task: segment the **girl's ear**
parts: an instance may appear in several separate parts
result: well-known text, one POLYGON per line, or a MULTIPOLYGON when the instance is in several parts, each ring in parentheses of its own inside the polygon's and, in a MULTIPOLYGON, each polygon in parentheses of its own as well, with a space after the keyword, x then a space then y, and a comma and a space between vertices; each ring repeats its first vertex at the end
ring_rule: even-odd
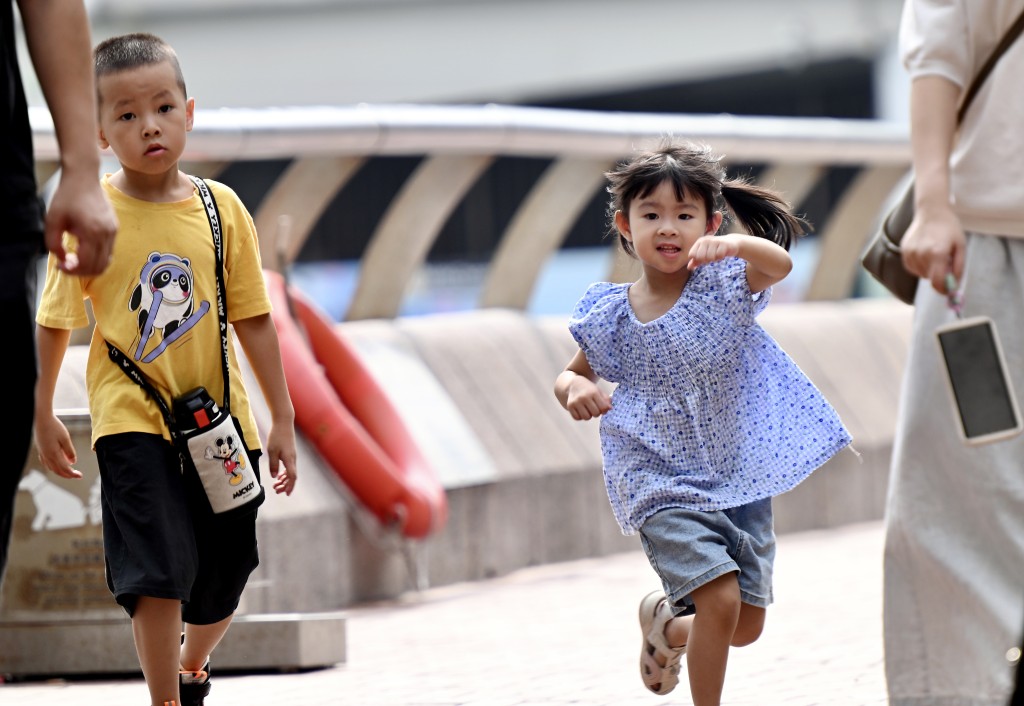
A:
POLYGON ((615 225, 620 234, 628 241, 632 241, 631 233, 628 218, 620 209, 615 212, 614 219, 615 225))
POLYGON ((723 213, 720 211, 715 211, 708 220, 705 235, 712 235, 716 234, 723 221, 723 213))
POLYGON ((110 145, 106 138, 102 127, 97 127, 97 133, 98 143, 100 150, 107 149, 110 145))

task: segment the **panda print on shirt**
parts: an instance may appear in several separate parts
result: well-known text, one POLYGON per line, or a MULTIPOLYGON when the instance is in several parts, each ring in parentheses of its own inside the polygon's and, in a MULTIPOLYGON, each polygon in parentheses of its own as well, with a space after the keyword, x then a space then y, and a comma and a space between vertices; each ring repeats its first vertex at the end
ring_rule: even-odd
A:
POLYGON ((172 253, 151 252, 140 272, 139 282, 133 290, 130 298, 129 309, 137 312, 139 339, 133 354, 134 360, 150 363, 163 353, 169 345, 186 333, 209 311, 210 305, 209 301, 194 302, 194 279, 189 260, 172 253), (146 354, 146 349, 156 330, 160 332, 159 342, 146 354))

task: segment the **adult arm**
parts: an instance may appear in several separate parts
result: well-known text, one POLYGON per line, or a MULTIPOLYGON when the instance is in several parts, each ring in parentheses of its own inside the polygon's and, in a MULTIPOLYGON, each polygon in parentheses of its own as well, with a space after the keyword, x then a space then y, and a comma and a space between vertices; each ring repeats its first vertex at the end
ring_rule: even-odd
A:
POLYGON ((908 271, 930 281, 936 292, 946 293, 946 275, 951 272, 959 282, 963 271, 966 239, 963 228, 952 207, 950 185, 950 159, 956 128, 956 112, 961 89, 955 82, 938 75, 925 75, 912 80, 910 100, 911 146, 915 185, 914 202, 916 214, 901 243, 903 262, 908 271))
POLYGON ((52 118, 59 147, 61 168, 58 186, 48 207, 45 222, 46 247, 59 259, 61 269, 85 276, 99 275, 108 265, 117 228, 116 218, 98 181, 100 163, 96 117, 97 113, 89 26, 85 8, 81 0, 17 0, 32 62, 52 118), (78 242, 75 257, 69 256, 62 243, 64 231, 73 234, 78 242))
POLYGON ((276 328, 269 313, 233 321, 233 327, 257 380, 271 413, 271 427, 267 439, 267 454, 270 472, 274 480, 275 492, 290 495, 296 482, 296 465, 297 457, 294 424, 295 414, 285 378, 276 328))

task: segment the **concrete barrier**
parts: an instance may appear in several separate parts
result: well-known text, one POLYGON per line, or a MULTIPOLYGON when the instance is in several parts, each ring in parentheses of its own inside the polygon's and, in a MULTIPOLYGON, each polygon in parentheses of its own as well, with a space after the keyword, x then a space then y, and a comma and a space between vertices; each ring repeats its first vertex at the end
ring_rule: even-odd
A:
MULTIPOLYGON (((576 349, 563 318, 535 318, 518 311, 496 309, 427 317, 353 322, 336 325, 380 382, 448 490, 449 522, 438 534, 421 541, 408 541, 380 526, 349 494, 342 481, 303 438, 299 439, 300 480, 291 498, 270 494, 258 521, 261 561, 243 596, 240 615, 259 624, 258 635, 268 636, 276 629, 260 616, 283 615, 278 635, 301 635, 302 615, 315 622, 307 631, 330 630, 343 641, 343 621, 337 612, 355 604, 396 597, 427 585, 441 585, 498 576, 526 566, 598 556, 639 548, 637 537, 624 537, 613 521, 603 485, 597 421, 575 423, 555 401, 552 382, 576 349)), ((882 517, 896 410, 911 322, 911 308, 891 300, 848 300, 839 302, 772 305, 760 320, 835 406, 853 434, 856 454, 844 451, 792 491, 776 498, 776 530, 781 533, 876 519, 882 517)), ((22 628, 39 617, 37 608, 19 603, 26 590, 17 562, 29 560, 23 551, 47 528, 33 526, 33 466, 29 461, 19 493, 10 568, 0 601, 0 625, 22 628)), ((65 595, 62 610, 49 616, 51 628, 61 621, 81 632, 83 625, 105 625, 118 645, 126 639, 125 620, 102 585, 102 567, 94 555, 87 581, 65 595)), ((76 442, 83 467, 91 468, 88 417, 72 410, 85 408, 85 346, 72 346, 62 370, 55 403, 78 423, 76 442)), ((250 370, 240 355, 261 435, 269 428, 269 413, 250 370)), ((93 533, 64 554, 88 554, 98 543, 97 525, 86 522, 79 531, 93 533)), ((83 664, 79 655, 70 671, 105 671, 103 662, 83 664)), ((85 486, 72 489, 87 510, 90 501, 85 486)), ((220 655, 229 664, 252 655, 220 655)), ((0 672, 4 671, 5 644, 0 639, 0 672)), ((40 640, 59 631, 36 630, 40 640)), ((343 660, 343 643, 330 654, 343 660)), ((0 633, 25 635, 11 628, 0 633)))
MULTIPOLYGON (((576 422, 559 406, 552 393, 553 381, 576 349, 563 318, 531 318, 517 311, 499 309, 389 321, 348 322, 337 326, 379 378, 447 485, 451 507, 450 525, 433 538, 412 548, 428 582, 435 584, 499 575, 523 566, 610 553, 638 547, 636 537, 623 537, 613 521, 603 487, 597 421, 576 422)), ((794 490, 776 499, 777 530, 782 533, 881 518, 883 513, 892 438, 912 309, 892 300, 849 300, 823 303, 782 304, 767 308, 761 322, 834 404, 854 436, 853 452, 841 453, 794 490)), ((392 562, 391 577, 400 575, 394 552, 369 552, 374 569, 392 562)), ((377 584, 378 595, 393 595, 400 586, 377 584)))

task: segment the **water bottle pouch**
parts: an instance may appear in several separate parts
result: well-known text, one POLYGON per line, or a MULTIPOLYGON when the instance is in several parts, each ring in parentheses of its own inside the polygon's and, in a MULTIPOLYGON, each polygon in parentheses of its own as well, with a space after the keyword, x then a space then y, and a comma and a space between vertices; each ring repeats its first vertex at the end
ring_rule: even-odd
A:
POLYGON ((174 417, 184 473, 195 473, 201 482, 212 511, 219 515, 254 511, 265 499, 265 494, 250 458, 237 420, 226 410, 217 406, 203 388, 196 388, 174 401, 174 417))

